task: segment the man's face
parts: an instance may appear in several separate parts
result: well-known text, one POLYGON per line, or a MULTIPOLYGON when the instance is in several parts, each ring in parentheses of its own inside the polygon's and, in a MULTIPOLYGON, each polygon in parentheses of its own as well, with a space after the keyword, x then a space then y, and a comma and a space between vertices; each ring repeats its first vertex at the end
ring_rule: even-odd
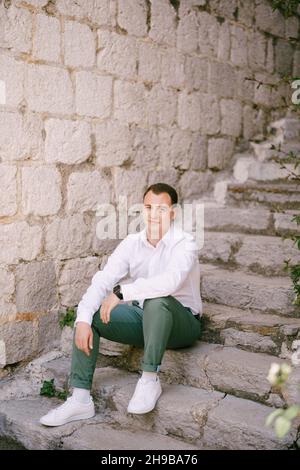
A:
POLYGON ((144 221, 147 227, 149 235, 153 239, 158 239, 162 237, 164 233, 168 230, 171 222, 175 217, 175 212, 173 207, 172 209, 172 202, 171 198, 168 193, 155 194, 150 190, 146 195, 144 199, 143 215, 144 221))

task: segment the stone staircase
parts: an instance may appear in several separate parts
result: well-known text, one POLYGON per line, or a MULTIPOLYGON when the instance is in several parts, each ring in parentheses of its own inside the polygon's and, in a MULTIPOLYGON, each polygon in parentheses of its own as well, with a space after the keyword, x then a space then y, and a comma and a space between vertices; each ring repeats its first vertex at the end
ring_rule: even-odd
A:
POLYGON ((61 401, 38 396, 42 381, 54 378, 57 390, 68 389, 72 329, 65 329, 61 351, 53 351, 31 362, 17 374, 2 380, 0 408, 0 434, 14 438, 30 449, 177 449, 194 451, 198 449, 298 449, 300 441, 296 422, 284 439, 278 439, 273 429, 265 426, 265 418, 276 408, 299 401, 300 367, 294 367, 287 388, 282 392, 269 384, 267 377, 271 363, 288 362, 300 339, 300 309, 292 304, 294 296, 290 279, 283 269, 285 258, 300 262, 299 252, 291 241, 282 237, 295 232, 297 225, 290 221, 293 214, 300 213, 300 190, 293 181, 287 181, 286 174, 275 165, 272 145, 281 143, 282 159, 287 162, 286 154, 292 150, 300 153, 300 126, 297 120, 287 118, 271 124, 269 140, 251 143, 253 151, 236 155, 232 176, 228 180, 217 183, 214 194, 205 200, 205 244, 200 253, 201 268, 201 292, 203 300, 203 337, 193 347, 176 350, 166 350, 160 373, 163 391, 155 409, 150 413, 138 416, 128 414, 126 409, 140 374, 140 363, 143 353, 142 349, 102 339, 92 392, 96 403, 97 415, 93 419, 50 429, 39 425, 38 418, 61 401))

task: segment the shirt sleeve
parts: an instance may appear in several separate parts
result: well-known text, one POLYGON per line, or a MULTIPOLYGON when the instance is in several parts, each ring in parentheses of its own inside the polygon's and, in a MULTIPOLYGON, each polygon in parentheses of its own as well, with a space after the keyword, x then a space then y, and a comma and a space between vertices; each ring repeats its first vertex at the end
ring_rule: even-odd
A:
POLYGON ((177 244, 172 251, 170 260, 166 266, 164 271, 154 276, 147 278, 139 278, 131 283, 121 284, 121 291, 123 295, 123 299, 126 301, 143 298, 153 298, 170 295, 178 289, 187 277, 193 267, 195 262, 198 262, 198 248, 196 243, 193 239, 189 239, 177 244))
POLYGON ((95 275, 93 276, 91 284, 86 291, 78 305, 75 325, 80 321, 92 324, 93 315, 97 311, 105 297, 111 292, 115 284, 122 278, 128 274, 129 268, 128 251, 129 253, 128 239, 127 237, 122 240, 109 257, 105 266, 102 270, 97 271, 95 275))

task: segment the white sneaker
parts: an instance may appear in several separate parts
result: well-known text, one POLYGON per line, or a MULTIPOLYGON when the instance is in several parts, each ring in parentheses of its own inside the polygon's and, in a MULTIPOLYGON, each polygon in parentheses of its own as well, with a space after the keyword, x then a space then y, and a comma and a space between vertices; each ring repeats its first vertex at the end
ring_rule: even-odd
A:
POLYGON ((150 411, 155 407, 156 403, 162 392, 160 381, 158 376, 155 381, 150 379, 146 379, 141 377, 138 381, 133 395, 129 403, 127 408, 127 412, 131 413, 140 414, 146 413, 150 411))
POLYGON ((91 397, 90 403, 86 404, 81 403, 76 401, 71 395, 64 403, 56 408, 51 410, 45 415, 40 418, 39 422, 44 425, 49 426, 59 426, 75 420, 87 419, 95 416, 95 409, 93 401, 91 397))

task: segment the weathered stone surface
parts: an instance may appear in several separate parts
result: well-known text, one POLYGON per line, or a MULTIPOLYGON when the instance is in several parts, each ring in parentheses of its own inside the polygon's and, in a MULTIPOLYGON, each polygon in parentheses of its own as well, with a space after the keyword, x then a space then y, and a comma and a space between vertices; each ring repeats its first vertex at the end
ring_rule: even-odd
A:
POLYGON ((221 332, 221 337, 223 340, 225 346, 237 346, 243 349, 248 349, 255 352, 263 352, 273 354, 277 352, 277 346, 272 339, 257 333, 246 332, 242 332, 236 329, 232 328, 228 328, 221 332))
POLYGON ((239 265, 251 268, 265 274, 270 273, 275 273, 284 275, 285 260, 290 259, 293 264, 300 262, 300 252, 295 246, 293 241, 287 239, 283 240, 278 237, 260 236, 247 236, 243 237, 241 246, 234 255, 234 259, 239 265))
POLYGON ((5 8, 4 4, 1 6, 0 15, 2 27, 0 42, 1 47, 10 49, 14 52, 20 52, 29 53, 31 48, 32 15, 29 11, 21 8, 18 8, 14 5, 9 5, 9 8, 5 8))
POLYGON ((212 169, 223 169, 226 167, 232 156, 234 148, 234 144, 232 140, 227 138, 210 138, 208 144, 208 167, 212 169))
POLYGON ((291 283, 287 277, 271 277, 267 278, 261 275, 257 275, 226 270, 214 266, 202 265, 202 288, 203 298, 208 301, 240 308, 251 308, 270 313, 280 313, 284 315, 288 315, 296 309, 292 304, 293 294, 291 283))
POLYGON ((63 449, 68 450, 102 450, 106 449, 111 450, 156 450, 163 449, 188 450, 192 451, 198 449, 198 447, 176 439, 172 437, 161 435, 155 435, 151 432, 139 431, 138 440, 135 431, 115 429, 101 423, 101 424, 93 426, 93 429, 88 425, 82 428, 63 440, 63 449))
POLYGON ((160 129, 159 132, 159 148, 160 160, 165 164, 171 161, 174 167, 186 170, 188 169, 197 170, 202 170, 206 169, 207 159, 207 142, 205 137, 200 135, 200 133, 191 133, 187 131, 160 129))
POLYGON ((271 412, 271 408, 253 402, 249 400, 240 400, 236 397, 226 396, 215 409, 210 412, 204 432, 204 441, 207 446, 214 446, 218 441, 218 448, 236 450, 234 449, 253 450, 257 449, 266 450, 275 450, 287 448, 292 443, 295 438, 295 430, 291 431, 284 439, 278 439, 273 428, 266 427, 265 422, 266 418, 271 412), (220 429, 224 430, 221 437, 219 433, 220 429), (243 420, 240 419, 243 415, 243 420))
POLYGON ((204 245, 200 252, 200 259, 209 262, 230 262, 234 251, 234 248, 239 246, 241 244, 242 236, 240 235, 227 233, 224 238, 224 233, 208 232, 204 234, 204 245))
POLYGON ((82 121, 75 121, 55 119, 48 119, 45 124, 46 137, 45 144, 45 158, 47 162, 59 162, 67 164, 76 164, 87 160, 91 153, 91 128, 88 122, 82 121))
POLYGON ((227 100, 223 99, 225 100, 221 100, 220 105, 222 119, 221 122, 221 130, 223 134, 232 136, 237 137, 241 134, 242 114, 242 109, 241 104, 237 101, 231 100, 227 100))
POLYGON ((157 45, 150 43, 143 42, 139 45, 138 54, 138 74, 141 79, 145 81, 154 82, 159 82, 161 75, 161 49, 157 45))
POLYGON ((27 79, 25 82, 25 96, 30 110, 38 112, 48 112, 66 114, 72 113, 74 108, 73 103, 73 94, 72 83, 68 71, 61 68, 45 65, 39 65, 31 64, 27 66, 27 79))
POLYGON ((42 122, 39 116, 32 113, 29 113, 23 116, 14 112, 0 112, 0 156, 4 162, 7 161, 14 161, 28 159, 37 160, 40 156, 43 148, 42 135, 42 122), (11 129, 15 129, 12 134, 11 129))
POLYGON ((36 18, 36 22, 35 33, 33 37, 33 55, 38 59, 45 60, 51 62, 60 62, 60 23, 58 19, 53 17, 42 14, 37 14, 36 18))
POLYGON ((194 10, 190 10, 184 15, 180 16, 179 23, 177 29, 177 48, 183 52, 188 53, 193 53, 197 51, 198 41, 198 26, 197 15, 194 10))
POLYGON ((43 166, 35 167, 28 166, 22 169, 22 210, 24 214, 28 215, 30 214, 43 216, 56 214, 60 208, 62 200, 61 191, 61 176, 59 172, 56 168, 43 166))
POLYGON ((76 21, 66 21, 64 27, 64 61, 67 66, 76 67, 91 67, 95 64, 96 50, 96 39, 92 31, 88 25, 75 22, 76 21), (82 47, 83 43, 85 47, 82 47))
POLYGON ((98 416, 87 421, 82 421, 72 422, 60 427, 45 427, 39 423, 39 418, 45 414, 53 408, 60 405, 64 402, 56 398, 37 397, 18 400, 10 400, 0 402, 0 410, 1 414, 4 418, 1 424, 1 435, 12 436, 24 445, 27 449, 34 450, 51 449, 60 448, 60 442, 63 437, 71 434, 82 426, 86 422, 91 423, 102 422, 103 418, 98 416))
POLYGON ((100 71, 106 72, 117 76, 117 77, 130 79, 136 77, 137 69, 138 48, 136 42, 133 38, 107 31, 99 30, 98 33, 98 43, 97 66, 100 71))
POLYGON ((43 353, 53 350, 55 348, 59 348, 60 344, 61 334, 61 329, 59 323, 59 314, 58 310, 54 310, 44 315, 39 317, 38 332, 38 353, 44 352, 43 353))
POLYGON ((0 320, 10 315, 11 314, 15 313, 16 309, 12 301, 12 296, 15 290, 15 277, 13 273, 6 268, 0 268, 0 320))
POLYGON ((15 363, 25 359, 36 351, 37 347, 37 326, 31 321, 19 321, 17 322, 12 322, 1 325, 0 338, 0 367, 15 363))
POLYGON ((99 206, 110 202, 112 198, 111 195, 111 189, 108 182, 99 171, 95 170, 90 172, 74 172, 69 176, 67 190, 67 209, 68 213, 91 211, 96 211, 99 206))
POLYGON ((100 26, 109 25, 115 25, 114 16, 114 5, 110 5, 109 0, 101 0, 101 2, 87 2, 84 0, 63 0, 58 2, 57 7, 59 13, 66 16, 73 16, 79 20, 87 19, 91 22, 95 24, 100 26))
POLYGON ((273 218, 274 216, 274 226, 276 230, 277 233, 281 235, 288 234, 292 235, 293 234, 300 234, 300 228, 297 224, 295 220, 291 221, 294 217, 294 215, 299 215, 299 212, 295 211, 285 211, 285 213, 274 213, 273 218))
POLYGON ((132 140, 131 132, 128 125, 124 125, 119 122, 120 121, 111 120, 101 123, 94 124, 94 129, 96 144, 96 162, 99 167, 108 167, 121 165, 130 158, 132 150, 131 144, 132 140))
POLYGON ((16 263, 21 259, 28 261, 34 260, 41 250, 42 229, 38 226, 32 226, 23 220, 22 222, 15 222, 8 224, 0 224, 0 240, 1 246, 5 246, 5 250, 0 250, 0 262, 9 264, 16 263))
POLYGON ((0 164, 0 216, 8 216, 16 214, 17 206, 16 180, 16 167, 8 165, 0 164))
POLYGON ((176 42, 176 13, 174 8, 168 1, 154 0, 151 4, 151 21, 150 30, 148 34, 153 41, 171 46, 175 46, 176 42))
MULTIPOLYGON (((176 92, 157 84, 153 86, 150 91, 145 91, 145 114, 142 120, 140 121, 138 116, 135 121, 137 123, 145 121, 150 126, 170 126, 175 123, 176 119, 177 103, 177 97, 176 92)), ((138 92, 137 99, 142 101, 142 90, 141 88, 137 90, 138 92)))
POLYGON ((56 219, 46 227, 46 231, 45 248, 47 253, 58 258, 66 259, 88 254, 91 243, 92 235, 87 224, 85 223, 83 215, 78 214, 61 219, 56 219))
POLYGON ((76 96, 75 100, 76 102, 76 112, 80 115, 95 117, 105 118, 109 116, 111 111, 112 89, 112 77, 105 75, 99 75, 93 72, 83 71, 78 71, 75 76, 76 96))
POLYGON ((53 261, 44 261, 42 262, 33 262, 25 264, 19 264, 16 269, 16 303, 18 311, 27 313, 36 312, 42 312, 50 309, 55 305, 57 300, 56 289, 56 279, 54 265, 53 261))
POLYGON ((89 285, 93 276, 99 268, 100 259, 96 257, 89 257, 85 258, 73 259, 66 262, 60 272, 58 283, 59 292, 61 303, 62 305, 71 307, 78 304, 82 296, 89 285))
POLYGON ((115 167, 113 171, 114 182, 116 190, 115 193, 117 203, 119 197, 127 196, 128 207, 132 204, 142 204, 142 199, 143 193, 146 189, 147 183, 146 176, 142 170, 126 170, 121 168, 115 167), (134 182, 134 185, 131 183, 134 182))
POLYGON ((113 117, 123 123, 128 124, 134 123, 138 124, 144 122, 146 116, 144 107, 145 101, 145 86, 141 83, 135 83, 127 82, 119 80, 115 80, 114 85, 114 110, 113 117))
POLYGON ((132 0, 120 0, 118 6, 118 15, 117 19, 119 26, 127 31, 129 35, 141 36, 145 36, 147 32, 147 10, 145 2, 141 0, 136 1, 132 0))
POLYGON ((236 208, 225 206, 211 206, 205 203, 204 214, 204 221, 206 230, 234 231, 251 232, 268 230, 271 214, 268 210, 260 209, 252 209, 236 208))
POLYGON ((0 61, 1 79, 5 84, 5 104, 8 106, 18 106, 23 98, 23 91, 24 69, 24 64, 21 62, 16 60, 12 57, 0 53, 0 61))

